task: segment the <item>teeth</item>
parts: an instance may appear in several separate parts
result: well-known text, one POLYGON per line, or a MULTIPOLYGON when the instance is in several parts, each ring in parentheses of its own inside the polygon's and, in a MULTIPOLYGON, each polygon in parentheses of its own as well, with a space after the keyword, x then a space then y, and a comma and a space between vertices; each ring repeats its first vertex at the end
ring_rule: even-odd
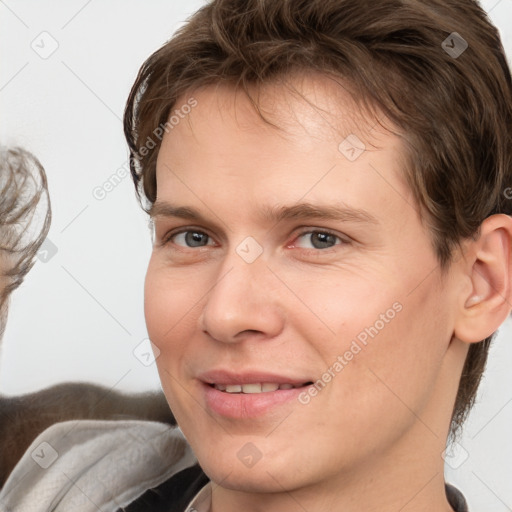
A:
POLYGON ((260 384, 246 384, 242 385, 242 392, 245 393, 261 393, 262 391, 262 385, 260 384))
POLYGON ((214 384, 215 389, 229 393, 239 393, 252 394, 266 392, 272 392, 278 390, 287 390, 292 389, 296 387, 291 384, 287 383, 283 384, 271 383, 251 383, 249 384, 236 384, 228 385, 218 384, 214 384))

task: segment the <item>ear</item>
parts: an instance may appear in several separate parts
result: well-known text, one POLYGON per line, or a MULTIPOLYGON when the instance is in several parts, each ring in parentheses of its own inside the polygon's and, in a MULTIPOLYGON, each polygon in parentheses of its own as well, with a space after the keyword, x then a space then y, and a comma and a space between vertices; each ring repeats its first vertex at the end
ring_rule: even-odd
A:
POLYGON ((462 292, 460 309, 455 324, 454 335, 459 339, 468 343, 478 342, 488 337, 498 329, 508 316, 512 308, 512 217, 504 214, 497 214, 489 217, 482 223, 479 238, 469 242, 465 253, 464 274, 469 283, 462 292))

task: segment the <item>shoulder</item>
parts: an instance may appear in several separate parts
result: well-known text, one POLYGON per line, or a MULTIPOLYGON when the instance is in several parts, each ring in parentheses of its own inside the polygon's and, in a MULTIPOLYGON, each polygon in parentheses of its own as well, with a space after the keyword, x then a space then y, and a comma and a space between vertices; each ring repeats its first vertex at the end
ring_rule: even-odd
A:
POLYGON ((78 420, 56 423, 41 433, 30 446, 11 473, 0 493, 0 511, 6 512, 15 510, 19 512, 74 511, 83 512, 114 511, 129 504, 148 490, 158 486, 179 472, 193 465, 197 462, 180 429, 160 422, 132 420, 120 421, 92 420, 78 420))

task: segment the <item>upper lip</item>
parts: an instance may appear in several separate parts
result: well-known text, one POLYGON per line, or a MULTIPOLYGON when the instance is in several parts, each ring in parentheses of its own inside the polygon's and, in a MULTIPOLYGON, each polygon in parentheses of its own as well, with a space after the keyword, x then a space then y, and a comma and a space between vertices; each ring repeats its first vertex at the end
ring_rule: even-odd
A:
POLYGON ((295 386, 300 386, 313 381, 308 378, 298 378, 285 376, 266 372, 254 371, 235 372, 221 369, 217 369, 202 373, 197 376, 198 379, 208 384, 215 384, 230 385, 241 384, 264 383, 291 384, 295 386))

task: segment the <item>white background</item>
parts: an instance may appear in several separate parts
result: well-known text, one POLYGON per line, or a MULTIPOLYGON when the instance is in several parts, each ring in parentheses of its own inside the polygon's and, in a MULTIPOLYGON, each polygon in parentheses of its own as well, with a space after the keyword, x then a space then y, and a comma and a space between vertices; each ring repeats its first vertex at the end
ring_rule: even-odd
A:
MULTIPOLYGON (((123 109, 130 88, 143 61, 166 40, 204 2, 197 0, 138 1, 104 0, 26 1, 0 0, 0 142, 5 145, 20 145, 36 154, 47 170, 53 207, 53 222, 49 238, 59 251, 47 263, 38 262, 12 300, 8 326, 1 349, 0 393, 20 394, 65 381, 87 381, 130 392, 161 388, 155 365, 146 367, 133 356, 133 350, 146 336, 143 313, 143 279, 151 248, 146 216, 138 207, 131 178, 127 177, 101 201, 92 193, 114 174, 125 175, 127 154, 122 128, 123 109), (58 43, 56 51, 44 60, 30 45, 47 52, 58 43)), ((459 444, 465 449, 449 463, 459 468, 447 468, 447 480, 459 486, 466 493, 472 512, 512 511, 512 371, 512 326, 507 322, 496 339, 476 406, 459 444)), ((481 2, 499 28, 510 60, 512 53, 512 0, 492 0, 481 2)))

